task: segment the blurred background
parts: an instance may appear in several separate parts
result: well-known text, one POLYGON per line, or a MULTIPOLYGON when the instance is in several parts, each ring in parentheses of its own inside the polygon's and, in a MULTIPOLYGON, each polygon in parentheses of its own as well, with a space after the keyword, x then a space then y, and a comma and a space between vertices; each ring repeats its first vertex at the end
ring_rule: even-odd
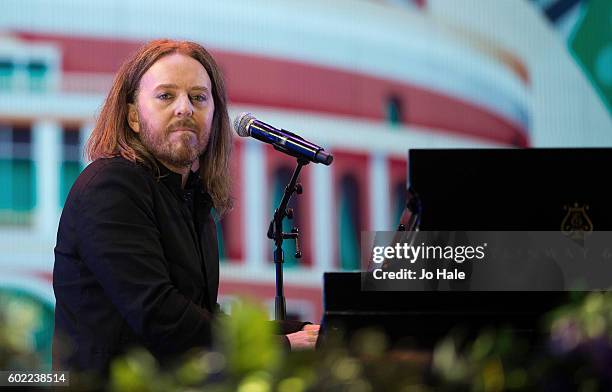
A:
MULTIPOLYGON (((301 172, 304 193, 292 202, 295 212, 294 224, 301 230, 303 259, 293 258, 294 246, 286 242, 285 291, 289 316, 317 322, 321 315, 321 284, 323 271, 358 269, 361 230, 392 230, 397 226, 405 201, 408 148, 612 147, 612 3, 608 0, 279 0, 217 1, 187 0, 170 4, 165 1, 3 0, 0 16, 0 288, 3 293, 38 309, 35 348, 49 359, 54 301, 52 286, 53 250, 59 216, 72 183, 87 163, 82 149, 115 74, 121 64, 142 42, 164 37, 197 41, 210 50, 221 65, 228 85, 231 117, 248 110, 264 122, 293 131, 334 153, 333 166, 309 165, 301 172)), ((257 141, 235 138, 232 173, 236 208, 218 223, 218 234, 222 258, 220 300, 225 303, 238 294, 263 300, 273 311, 274 273, 271 242, 265 237, 268 223, 294 168, 294 161, 257 141)))

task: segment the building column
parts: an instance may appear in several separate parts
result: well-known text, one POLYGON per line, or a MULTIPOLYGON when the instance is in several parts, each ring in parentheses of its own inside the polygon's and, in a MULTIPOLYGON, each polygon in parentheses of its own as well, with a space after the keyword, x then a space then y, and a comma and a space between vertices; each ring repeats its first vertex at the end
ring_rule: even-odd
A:
POLYGON ((38 234, 42 237, 54 238, 56 234, 59 221, 59 189, 62 135, 62 128, 60 123, 44 120, 33 124, 32 130, 33 150, 33 159, 35 164, 36 188, 35 227, 38 234))
POLYGON ((314 245, 314 262, 313 266, 315 270, 323 272, 337 270, 333 263, 333 242, 336 236, 334 232, 333 205, 334 192, 333 194, 332 172, 331 168, 323 165, 314 164, 310 166, 312 182, 306 191, 312 196, 312 222, 314 245))
POLYGON ((370 171, 369 175, 370 181, 370 218, 371 226, 369 230, 374 231, 390 231, 395 229, 390 227, 390 191, 388 165, 386 154, 379 152, 375 152, 370 157, 370 171))
POLYGON ((84 169, 90 162, 85 155, 85 147, 88 140, 94 128, 94 124, 90 123, 84 123, 81 127, 79 133, 79 148, 81 152, 81 165, 84 169))
POLYGON ((243 170, 245 182, 243 187, 244 215, 244 241, 247 269, 260 271, 264 269, 267 263, 264 242, 267 238, 266 236, 267 228, 266 223, 264 195, 265 191, 264 186, 265 182, 264 167, 264 152, 261 143, 251 139, 247 139, 244 144, 243 170))

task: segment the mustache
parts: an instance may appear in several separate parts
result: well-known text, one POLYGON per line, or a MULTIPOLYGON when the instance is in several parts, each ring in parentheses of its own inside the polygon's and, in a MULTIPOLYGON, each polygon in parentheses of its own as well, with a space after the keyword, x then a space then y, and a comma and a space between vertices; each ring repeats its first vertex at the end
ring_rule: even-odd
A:
POLYGON ((167 129, 170 132, 175 130, 179 128, 187 128, 191 129, 195 131, 197 130, 197 126, 195 122, 192 120, 188 119, 184 119, 184 120, 177 121, 177 122, 168 126, 167 129))

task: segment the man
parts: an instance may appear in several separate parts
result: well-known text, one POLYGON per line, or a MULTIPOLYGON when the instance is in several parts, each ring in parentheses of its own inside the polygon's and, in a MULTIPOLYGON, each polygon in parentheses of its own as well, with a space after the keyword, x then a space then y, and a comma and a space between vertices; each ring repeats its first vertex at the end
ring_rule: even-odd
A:
MULTIPOLYGON (((113 357, 135 345, 144 346, 162 361, 195 347, 205 347, 211 345, 211 321, 218 309, 217 300, 219 269, 215 224, 211 216, 211 207, 221 214, 230 207, 228 162, 230 157, 232 139, 224 83, 218 67, 211 55, 200 45, 190 42, 159 40, 146 44, 120 68, 87 145, 87 153, 92 162, 77 179, 66 201, 58 230, 53 281, 56 298, 56 311, 53 359, 55 369, 85 371, 105 374, 113 357)), ((285 323, 283 332, 293 348, 313 347, 318 326, 305 326, 301 323, 285 323)))

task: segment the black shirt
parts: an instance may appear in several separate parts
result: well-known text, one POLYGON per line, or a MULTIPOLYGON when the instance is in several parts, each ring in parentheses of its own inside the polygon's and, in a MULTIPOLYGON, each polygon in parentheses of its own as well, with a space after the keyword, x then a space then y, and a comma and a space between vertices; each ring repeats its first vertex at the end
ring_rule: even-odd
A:
POLYGON ((211 342, 211 316, 219 308, 216 303, 219 280, 219 264, 215 224, 210 214, 212 203, 210 196, 202 190, 200 179, 194 172, 189 176, 185 189, 181 189, 181 176, 159 164, 161 178, 151 170, 120 157, 96 160, 82 172, 68 195, 58 229, 53 280, 56 301, 53 367, 59 370, 89 370, 105 374, 112 357, 135 345, 144 345, 160 360, 199 346, 208 346, 211 342))

